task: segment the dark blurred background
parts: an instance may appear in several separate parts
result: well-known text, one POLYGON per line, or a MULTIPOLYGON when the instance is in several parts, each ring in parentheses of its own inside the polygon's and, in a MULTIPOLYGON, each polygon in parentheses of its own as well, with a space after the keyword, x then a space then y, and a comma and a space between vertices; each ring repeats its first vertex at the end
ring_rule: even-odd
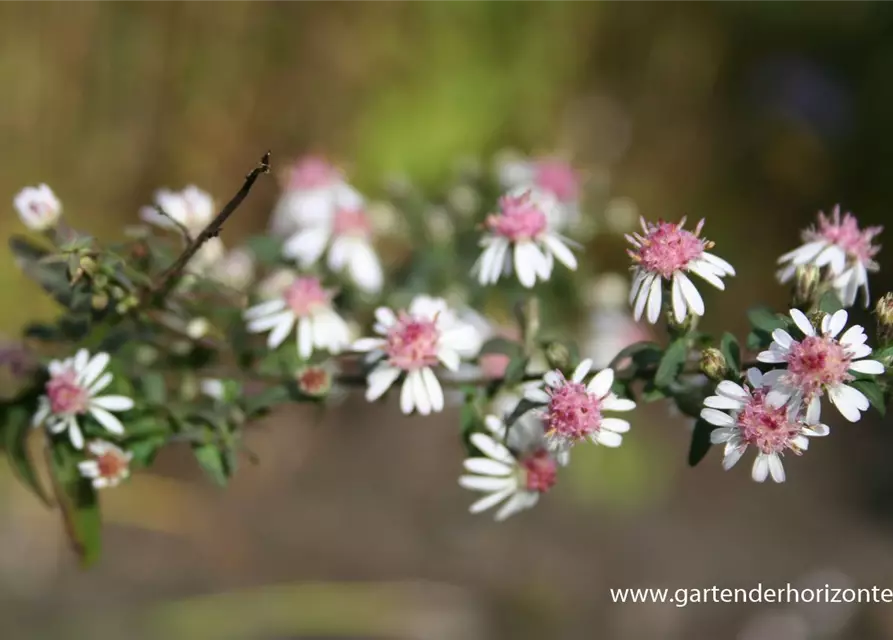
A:
MULTIPOLYGON (((282 159, 317 151, 341 161, 361 188, 374 196, 391 175, 436 188, 462 161, 485 163, 508 146, 529 153, 565 150, 623 205, 650 217, 707 217, 706 234, 739 270, 725 294, 708 293, 707 329, 745 330, 744 309, 761 300, 783 309, 787 293, 773 282, 775 257, 798 244, 798 230, 839 201, 865 224, 884 224, 893 205, 893 5, 865 3, 205 3, 3 3, 0 7, 0 192, 12 197, 25 184, 48 182, 74 222, 103 238, 115 238, 159 186, 199 185, 223 200, 266 148, 282 159)), ((893 639, 891 605, 611 604, 608 588, 802 586, 893 587, 893 436, 877 416, 838 429, 788 466, 788 484, 759 486, 743 467, 724 474, 715 451, 695 471, 686 468, 688 426, 658 405, 639 411, 622 450, 580 452, 557 489, 534 510, 500 525, 465 513, 471 497, 458 488, 457 409, 426 421, 401 417, 391 403, 372 407, 353 396, 324 416, 300 410, 274 417, 246 437, 261 464, 245 466, 227 492, 209 486, 186 451, 167 451, 155 470, 104 496, 106 548, 99 567, 82 573, 66 547, 57 513, 46 511, 0 468, 0 616, 3 638, 229 638, 251 640, 319 637, 445 639, 612 638, 893 639)), ((53 311, 20 276, 3 249, 1 330, 12 336, 27 319, 53 311)), ((227 244, 263 227, 278 193, 272 179, 260 185, 223 235, 227 244)), ((625 270, 626 257, 616 236, 595 244, 605 267, 625 270)), ((0 221, 4 235, 21 230, 11 205, 0 221)), ((889 270, 871 280, 876 295, 890 289, 889 270)), ((855 318, 873 328, 873 317, 860 311, 855 318)))

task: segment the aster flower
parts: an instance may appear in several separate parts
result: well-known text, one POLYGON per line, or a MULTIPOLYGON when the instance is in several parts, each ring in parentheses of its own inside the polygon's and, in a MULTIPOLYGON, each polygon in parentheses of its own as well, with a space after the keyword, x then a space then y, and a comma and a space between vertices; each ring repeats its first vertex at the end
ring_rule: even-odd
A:
POLYGON ((632 400, 621 398, 611 391, 614 379, 614 371, 608 368, 601 370, 585 385, 584 381, 592 367, 592 361, 588 359, 581 362, 574 371, 570 380, 565 379, 562 373, 556 370, 547 372, 543 379, 543 388, 528 388, 524 395, 527 399, 545 404, 543 416, 547 440, 551 449, 560 452, 566 452, 575 445, 587 439, 594 443, 617 448, 622 442, 622 434, 630 430, 629 421, 603 415, 605 411, 625 412, 634 409, 636 405, 632 400))
POLYGON ((195 186, 191 185, 178 192, 167 189, 160 189, 155 194, 155 205, 168 215, 161 214, 155 206, 145 206, 140 211, 140 216, 143 221, 165 229, 176 230, 178 224, 183 226, 193 235, 200 233, 213 219, 215 215, 214 202, 209 194, 195 186))
POLYGON ((580 177, 569 162, 559 157, 544 157, 535 159, 514 159, 501 162, 497 168, 500 181, 506 189, 527 188, 534 188, 553 197, 559 206, 549 209, 555 215, 549 222, 560 230, 579 219, 580 177))
POLYGON ((314 265, 325 253, 328 267, 336 274, 346 270, 352 280, 364 291, 374 293, 380 292, 383 282, 382 266, 371 244, 372 226, 371 221, 362 202, 353 196, 346 199, 336 194, 333 198, 334 208, 332 215, 320 222, 300 228, 284 244, 283 253, 287 258, 295 260, 304 268, 314 265))
POLYGON ((403 413, 408 414, 415 410, 424 415, 441 411, 444 406, 444 392, 434 372, 434 367, 441 365, 454 372, 459 369, 461 357, 472 358, 481 348, 481 339, 474 327, 459 320, 443 299, 419 296, 411 302, 408 310, 397 313, 386 307, 380 307, 375 311, 376 322, 374 329, 382 338, 363 338, 352 345, 354 350, 368 353, 367 361, 380 360, 368 375, 366 399, 371 402, 382 396, 400 376, 405 374, 401 390, 400 405, 403 413))
POLYGON ((818 215, 818 227, 811 227, 802 233, 804 244, 796 249, 781 256, 778 261, 783 267, 777 275, 781 283, 786 283, 795 277, 797 266, 814 265, 819 268, 826 267, 832 279, 832 285, 845 307, 852 306, 855 302, 860 288, 863 292, 864 306, 869 305, 868 273, 877 271, 879 267, 874 259, 881 246, 872 244, 873 239, 882 231, 883 227, 877 226, 860 229, 857 219, 848 212, 841 217, 839 204, 828 218, 821 211, 818 215))
POLYGON ((485 425, 490 433, 475 433, 470 436, 471 442, 485 457, 470 457, 463 462, 467 473, 459 478, 459 486, 487 494, 473 503, 469 509, 471 513, 481 513, 503 502, 495 517, 496 521, 501 521, 520 511, 533 507, 538 501, 541 494, 547 492, 554 486, 557 476, 557 460, 544 445, 542 429, 528 423, 516 423, 509 432, 508 441, 504 445, 506 428, 503 422, 495 416, 490 415, 485 418, 485 425))
POLYGON ((576 270, 577 260, 567 245, 568 241, 553 231, 549 223, 549 208, 556 206, 553 198, 531 189, 523 189, 504 195, 499 202, 499 212, 488 217, 485 223, 488 232, 482 240, 481 245, 484 249, 472 270, 481 285, 495 284, 504 272, 510 273, 513 267, 522 286, 532 288, 537 280, 546 281, 550 278, 555 258, 571 270, 576 270))
POLYGON ((840 335, 847 323, 848 315, 844 309, 824 316, 821 322, 821 331, 817 332, 806 316, 798 309, 790 309, 790 316, 804 336, 801 340, 797 340, 781 328, 772 332, 773 341, 768 349, 758 354, 757 359, 761 362, 786 365, 785 369, 777 369, 764 375, 764 380, 773 387, 768 400, 777 405, 807 403, 811 421, 818 420, 820 413, 820 398, 826 392, 843 417, 852 422, 859 421, 862 411, 868 410, 869 402, 864 394, 847 383, 854 379, 854 374, 879 375, 885 373, 883 364, 875 360, 864 359, 873 351, 866 343, 867 337, 862 326, 854 325, 840 335))
POLYGON ((27 187, 21 190, 15 197, 13 201, 14 206, 21 220, 30 230, 43 231, 54 227, 61 216, 62 210, 61 203, 47 184, 41 184, 36 187, 27 187))
POLYGON ((250 285, 254 277, 255 269, 255 260, 253 254, 245 249, 232 249, 216 261, 215 267, 209 276, 236 292, 244 292, 250 285))
POLYGON ((129 466, 134 454, 126 452, 110 442, 99 440, 94 440, 87 444, 87 451, 91 454, 90 458, 78 463, 78 468, 81 475, 92 480, 92 485, 97 489, 116 486, 131 475, 129 466))
POLYGON ((705 311, 703 299, 687 273, 694 273, 720 290, 724 289, 723 277, 735 274, 735 270, 728 262, 708 252, 713 246, 712 242, 699 237, 704 223, 703 218, 692 232, 683 229, 685 217, 677 224, 661 221, 656 224, 648 223, 640 217, 644 236, 637 233, 626 235, 626 239, 635 247, 627 251, 635 263, 633 282, 629 296, 630 304, 634 304, 634 318, 639 321, 647 307, 647 320, 653 324, 658 321, 661 311, 663 279, 671 284, 671 305, 674 319, 681 324, 689 313, 702 317, 705 311))
POLYGON ((352 210, 362 207, 362 198, 345 180, 342 172, 324 159, 312 156, 308 156, 295 163, 287 172, 284 191, 275 208, 270 223, 270 230, 272 234, 283 237, 291 236, 303 227, 330 224, 336 211, 340 208, 352 210))
POLYGON ((270 349, 277 349, 296 328, 297 345, 298 353, 302 359, 308 359, 315 349, 324 349, 332 353, 338 353, 349 344, 349 332, 347 324, 333 309, 331 301, 334 293, 323 288, 319 279, 311 276, 296 276, 279 296, 248 308, 244 313, 248 331, 252 333, 270 332, 267 343, 270 349))
POLYGON ((46 394, 39 398, 37 411, 31 420, 34 426, 45 425, 50 432, 56 434, 67 430, 72 444, 76 449, 83 449, 84 443, 80 420, 89 415, 108 431, 117 435, 124 434, 124 426, 112 412, 128 411, 135 405, 132 399, 119 395, 96 396, 113 381, 113 374, 105 371, 110 361, 110 356, 102 351, 91 357, 87 349, 82 349, 72 358, 51 361, 48 366, 50 377, 46 385, 46 394))
POLYGON ((706 398, 700 415, 702 419, 718 427, 711 434, 711 443, 716 444, 725 444, 723 467, 727 471, 737 463, 749 446, 754 446, 758 451, 752 470, 752 476, 755 481, 762 482, 770 475, 775 482, 785 482, 785 473, 782 463, 782 457, 787 450, 799 455, 808 448, 809 442, 808 438, 824 436, 830 432, 828 426, 810 421, 813 416, 800 417, 791 407, 778 406, 769 401, 770 387, 765 376, 757 368, 751 368, 746 373, 747 382, 743 386, 728 380, 720 382, 716 389, 717 395, 706 398))

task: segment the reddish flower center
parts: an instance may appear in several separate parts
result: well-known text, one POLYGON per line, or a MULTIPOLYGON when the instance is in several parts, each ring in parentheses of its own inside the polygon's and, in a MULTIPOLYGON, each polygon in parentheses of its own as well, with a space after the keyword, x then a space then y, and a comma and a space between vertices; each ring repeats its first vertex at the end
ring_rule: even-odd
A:
POLYGON ((701 257, 708 243, 699 237, 700 224, 694 233, 683 229, 681 224, 660 221, 656 224, 649 224, 645 237, 636 236, 639 245, 636 250, 629 250, 630 257, 648 271, 659 274, 668 279, 675 273, 686 268, 690 262, 701 257))
POLYGON ((839 207, 834 210, 832 217, 826 217, 823 213, 819 213, 819 225, 817 230, 813 229, 808 231, 804 234, 806 239, 812 241, 823 239, 836 245, 842 249, 851 257, 863 263, 870 262, 880 249, 878 245, 872 245, 872 239, 882 231, 882 227, 871 227, 861 230, 855 217, 847 212, 841 220, 839 207))
POLYGON ((541 188, 551 193, 562 203, 574 202, 578 197, 579 191, 579 184, 578 179, 572 167, 568 164, 559 160, 550 159, 537 162, 535 169, 535 183, 541 188))
POLYGON ((298 378, 298 385, 301 390, 309 395, 320 395, 328 390, 330 386, 330 377, 328 372, 322 367, 308 367, 299 373, 298 378))
POLYGON ((852 376, 848 371, 852 358, 841 344, 828 336, 807 336, 801 341, 792 343, 787 360, 787 373, 793 386, 802 390, 807 398, 826 384, 832 386, 852 380, 852 376))
POLYGON ((77 375, 73 369, 68 369, 52 377, 46 384, 46 390, 52 413, 59 415, 72 415, 85 413, 88 409, 89 395, 88 390, 77 382, 77 375))
POLYGON ((557 478, 557 465, 555 459, 546 450, 540 450, 522 459, 519 463, 525 472, 525 488, 529 491, 544 493, 551 489, 555 485, 557 478))
POLYGON ((96 457, 96 461, 98 468, 100 477, 107 478, 119 478, 127 472, 129 464, 127 458, 114 451, 108 451, 96 457))
POLYGON ((336 181, 339 177, 338 170, 322 158, 310 156, 301 160, 292 167, 289 173, 288 188, 295 190, 307 190, 325 187, 336 181))
POLYGON ((335 213, 333 226, 335 235, 349 235, 363 237, 368 237, 371 232, 371 225, 368 217, 366 213, 363 209, 347 209, 339 208, 335 213))
POLYGON ((793 439, 800 435, 801 427, 788 419, 788 407, 772 407, 764 402, 765 392, 761 390, 757 390, 752 393, 751 399, 739 414, 737 420, 737 425, 741 432, 742 438, 749 444, 758 448, 764 453, 777 453, 789 448, 800 453, 792 444, 793 439))
POLYGON ((547 224, 546 215, 532 199, 530 193, 525 193, 519 196, 504 195, 500 200, 500 212, 487 217, 485 225, 492 232, 514 242, 532 239, 537 237, 546 230, 547 224))
POLYGON ((551 398, 545 418, 547 434, 551 437, 556 438, 568 443, 573 443, 599 432, 602 418, 600 401, 595 395, 588 392, 584 384, 573 382, 566 382, 560 386, 550 391, 551 398))
POLYGON ((440 331, 433 320, 421 318, 416 318, 405 313, 401 313, 396 324, 388 331, 386 349, 391 365, 406 370, 412 370, 435 365, 438 360, 437 356, 440 336, 440 331))
POLYGON ((286 289, 283 295, 288 306, 297 317, 305 317, 311 315, 320 308, 328 305, 332 295, 322 287, 318 278, 312 277, 299 277, 286 289))

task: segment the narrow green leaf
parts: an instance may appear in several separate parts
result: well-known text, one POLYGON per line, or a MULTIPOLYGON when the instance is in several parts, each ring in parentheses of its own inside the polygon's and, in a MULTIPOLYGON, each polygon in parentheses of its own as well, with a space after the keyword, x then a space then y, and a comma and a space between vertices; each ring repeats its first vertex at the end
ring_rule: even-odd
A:
POLYGON ((523 346, 519 343, 501 337, 497 337, 489 340, 484 343, 480 351, 481 355, 488 354, 501 354, 514 357, 520 354, 523 350, 523 346))
POLYGON ((262 392, 258 394, 245 398, 243 408, 247 418, 251 418, 268 411, 275 405, 281 404, 295 399, 289 386, 285 385, 270 386, 262 392))
POLYGON ((751 324, 755 329, 759 329, 770 334, 774 330, 778 328, 784 328, 786 323, 782 316, 780 316, 769 309, 765 307, 754 307, 747 311, 747 316, 751 324))
POLYGON ((826 313, 833 313, 843 308, 841 301, 833 290, 830 290, 825 292, 820 301, 818 309, 826 313))
POLYGON ((89 480, 81 476, 76 464, 82 459, 82 454, 74 450, 66 443, 56 443, 53 450, 52 461, 52 470, 55 481, 56 492, 70 539, 80 558, 82 567, 88 567, 98 560, 101 550, 101 516, 96 492, 89 480))
POLYGON ((662 353, 661 347, 657 343, 644 341, 635 343, 621 350, 610 362, 609 367, 616 371, 620 364, 627 358, 631 358, 638 366, 642 366, 644 362, 658 362, 662 353))
POLYGON ((726 332, 721 339, 720 350, 724 357, 729 370, 736 376, 740 375, 741 369, 741 357, 740 346, 736 338, 733 334, 726 332))
POLYGON ((696 422, 693 432, 688 457, 688 464, 693 467, 697 465, 706 455, 712 445, 710 439, 710 435, 716 427, 705 420, 699 418, 696 422))
POLYGON ((886 366, 889 366, 893 360, 893 346, 888 346, 888 347, 875 351, 871 354, 871 358, 879 361, 886 366))
POLYGON ((222 455, 218 448, 213 444, 202 444, 193 447, 193 451, 196 458, 202 468, 211 478, 215 483, 221 486, 226 486, 228 478, 222 455))
POLYGON ((145 467, 149 466, 153 461, 159 449, 165 445, 167 440, 166 436, 162 435, 152 435, 126 444, 125 449, 133 455, 132 464, 145 467))
POLYGON ((746 344, 748 350, 756 352, 762 351, 769 347, 773 340, 770 333, 759 329, 754 329, 747 335, 746 344))
POLYGON ((519 355, 511 359, 505 370, 504 379, 504 384, 510 386, 522 382, 529 361, 527 357, 520 353, 519 355))
POLYGON ((685 362, 688 354, 688 348, 687 341, 684 337, 676 340, 667 348, 662 357, 654 378, 655 385, 659 387, 667 387, 674 382, 685 362))
POLYGON ((4 444, 11 468, 23 483, 48 506, 52 504, 52 500, 41 483, 28 451, 27 442, 29 434, 33 432, 30 423, 31 413, 28 407, 20 404, 4 406, 0 418, 3 422, 4 444))
POLYGON ((866 396, 873 407, 884 417, 886 410, 886 403, 883 389, 880 384, 873 380, 853 380, 848 384, 861 392, 866 396))

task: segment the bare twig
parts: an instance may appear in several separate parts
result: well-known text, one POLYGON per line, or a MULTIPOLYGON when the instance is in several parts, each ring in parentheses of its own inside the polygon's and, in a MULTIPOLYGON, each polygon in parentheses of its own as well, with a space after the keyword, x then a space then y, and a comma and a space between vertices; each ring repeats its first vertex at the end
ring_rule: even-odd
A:
POLYGON ((176 219, 168 213, 158 204, 154 204, 153 207, 159 214, 173 223, 181 233, 188 247, 193 241, 193 239, 189 230, 183 223, 176 219))
POLYGON ((270 152, 268 151, 262 158, 257 166, 248 174, 242 187, 217 215, 214 219, 184 250, 173 264, 161 275, 156 283, 149 289, 149 294, 157 300, 163 300, 177 284, 182 276, 186 266, 204 244, 214 237, 218 236, 224 224, 240 205, 250 191, 259 176, 270 172, 270 152))

